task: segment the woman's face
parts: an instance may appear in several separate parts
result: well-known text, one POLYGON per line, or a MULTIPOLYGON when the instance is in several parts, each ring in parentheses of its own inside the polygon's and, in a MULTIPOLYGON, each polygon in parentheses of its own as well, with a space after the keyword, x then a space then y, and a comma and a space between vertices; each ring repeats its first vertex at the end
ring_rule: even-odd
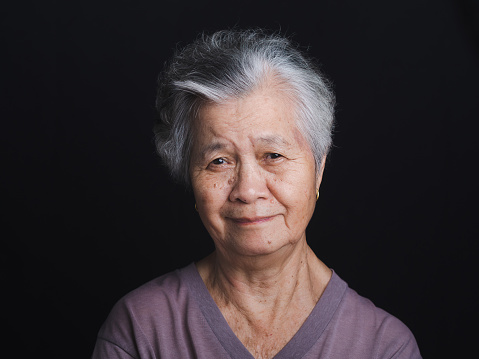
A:
POLYGON ((228 256, 235 254, 250 256, 268 254, 290 248, 305 238, 305 229, 313 213, 321 177, 317 173, 314 158, 309 146, 296 127, 292 102, 278 88, 264 87, 243 98, 232 100, 223 104, 213 104, 204 106, 194 124, 194 138, 190 168, 190 175, 199 214, 206 228, 213 239, 217 250, 228 256))

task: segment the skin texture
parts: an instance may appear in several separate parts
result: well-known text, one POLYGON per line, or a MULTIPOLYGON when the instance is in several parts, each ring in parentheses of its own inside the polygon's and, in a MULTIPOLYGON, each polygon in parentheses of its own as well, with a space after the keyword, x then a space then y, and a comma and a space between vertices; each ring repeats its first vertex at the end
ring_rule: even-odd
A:
POLYGON ((245 97, 218 104, 203 105, 194 124, 194 138, 190 168, 190 175, 199 214, 217 249, 212 255, 197 263, 197 268, 212 296, 236 335, 256 358, 269 358, 275 355, 294 335, 314 307, 330 278, 331 272, 314 254, 307 244, 305 231, 313 213, 324 166, 317 170, 311 150, 297 128, 294 113, 294 104, 278 84, 270 80, 245 97))

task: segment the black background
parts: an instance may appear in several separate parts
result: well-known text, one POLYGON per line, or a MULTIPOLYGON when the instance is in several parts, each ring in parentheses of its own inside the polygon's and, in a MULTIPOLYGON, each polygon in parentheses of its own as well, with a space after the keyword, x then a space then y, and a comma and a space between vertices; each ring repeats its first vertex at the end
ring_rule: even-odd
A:
POLYGON ((465 0, 339 1, 293 1, 257 2, 170 1, 18 2, 2 9, 2 153, 7 155, 2 167, 3 248, 0 252, 4 287, 3 325, 9 334, 3 348, 15 348, 18 357, 81 358, 90 357, 97 332, 116 299, 154 277, 206 256, 213 247, 196 214, 192 195, 171 181, 155 154, 152 137, 157 74, 175 47, 192 41, 199 32, 234 27, 259 26, 281 31, 309 49, 333 83, 338 103, 334 146, 327 164, 317 209, 308 229, 308 241, 315 252, 359 293, 404 321, 415 335, 424 358, 466 357, 476 347, 478 290, 477 271, 477 140, 479 64, 479 3, 465 0))

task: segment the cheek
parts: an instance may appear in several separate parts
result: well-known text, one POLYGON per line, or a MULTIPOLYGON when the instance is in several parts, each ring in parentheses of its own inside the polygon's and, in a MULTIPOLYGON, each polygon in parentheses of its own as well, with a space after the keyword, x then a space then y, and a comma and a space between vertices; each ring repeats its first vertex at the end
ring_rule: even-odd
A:
POLYGON ((310 217, 313 210, 316 199, 315 184, 316 177, 309 174, 306 176, 298 171, 283 178, 277 178, 272 181, 272 189, 274 189, 274 195, 277 201, 283 205, 293 217, 300 218, 310 217))
POLYGON ((228 198, 230 187, 230 182, 233 182, 227 178, 224 178, 227 176, 205 176, 205 178, 199 178, 193 185, 194 192, 196 201, 200 204, 203 208, 212 210, 214 208, 220 207, 223 202, 228 198))
POLYGON ((312 192, 314 195, 315 193, 316 176, 312 172, 307 169, 301 168, 294 168, 274 177, 271 182, 278 192, 282 191, 283 193, 292 197, 296 197, 297 200, 303 199, 306 197, 310 197, 312 192))

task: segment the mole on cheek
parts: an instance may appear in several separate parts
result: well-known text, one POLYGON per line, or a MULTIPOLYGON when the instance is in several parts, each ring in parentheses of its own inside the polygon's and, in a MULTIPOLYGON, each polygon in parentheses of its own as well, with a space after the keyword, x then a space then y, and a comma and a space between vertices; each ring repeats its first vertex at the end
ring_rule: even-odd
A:
POLYGON ((235 180, 234 176, 232 179, 231 177, 228 181, 228 185, 232 185, 235 181, 235 180))

